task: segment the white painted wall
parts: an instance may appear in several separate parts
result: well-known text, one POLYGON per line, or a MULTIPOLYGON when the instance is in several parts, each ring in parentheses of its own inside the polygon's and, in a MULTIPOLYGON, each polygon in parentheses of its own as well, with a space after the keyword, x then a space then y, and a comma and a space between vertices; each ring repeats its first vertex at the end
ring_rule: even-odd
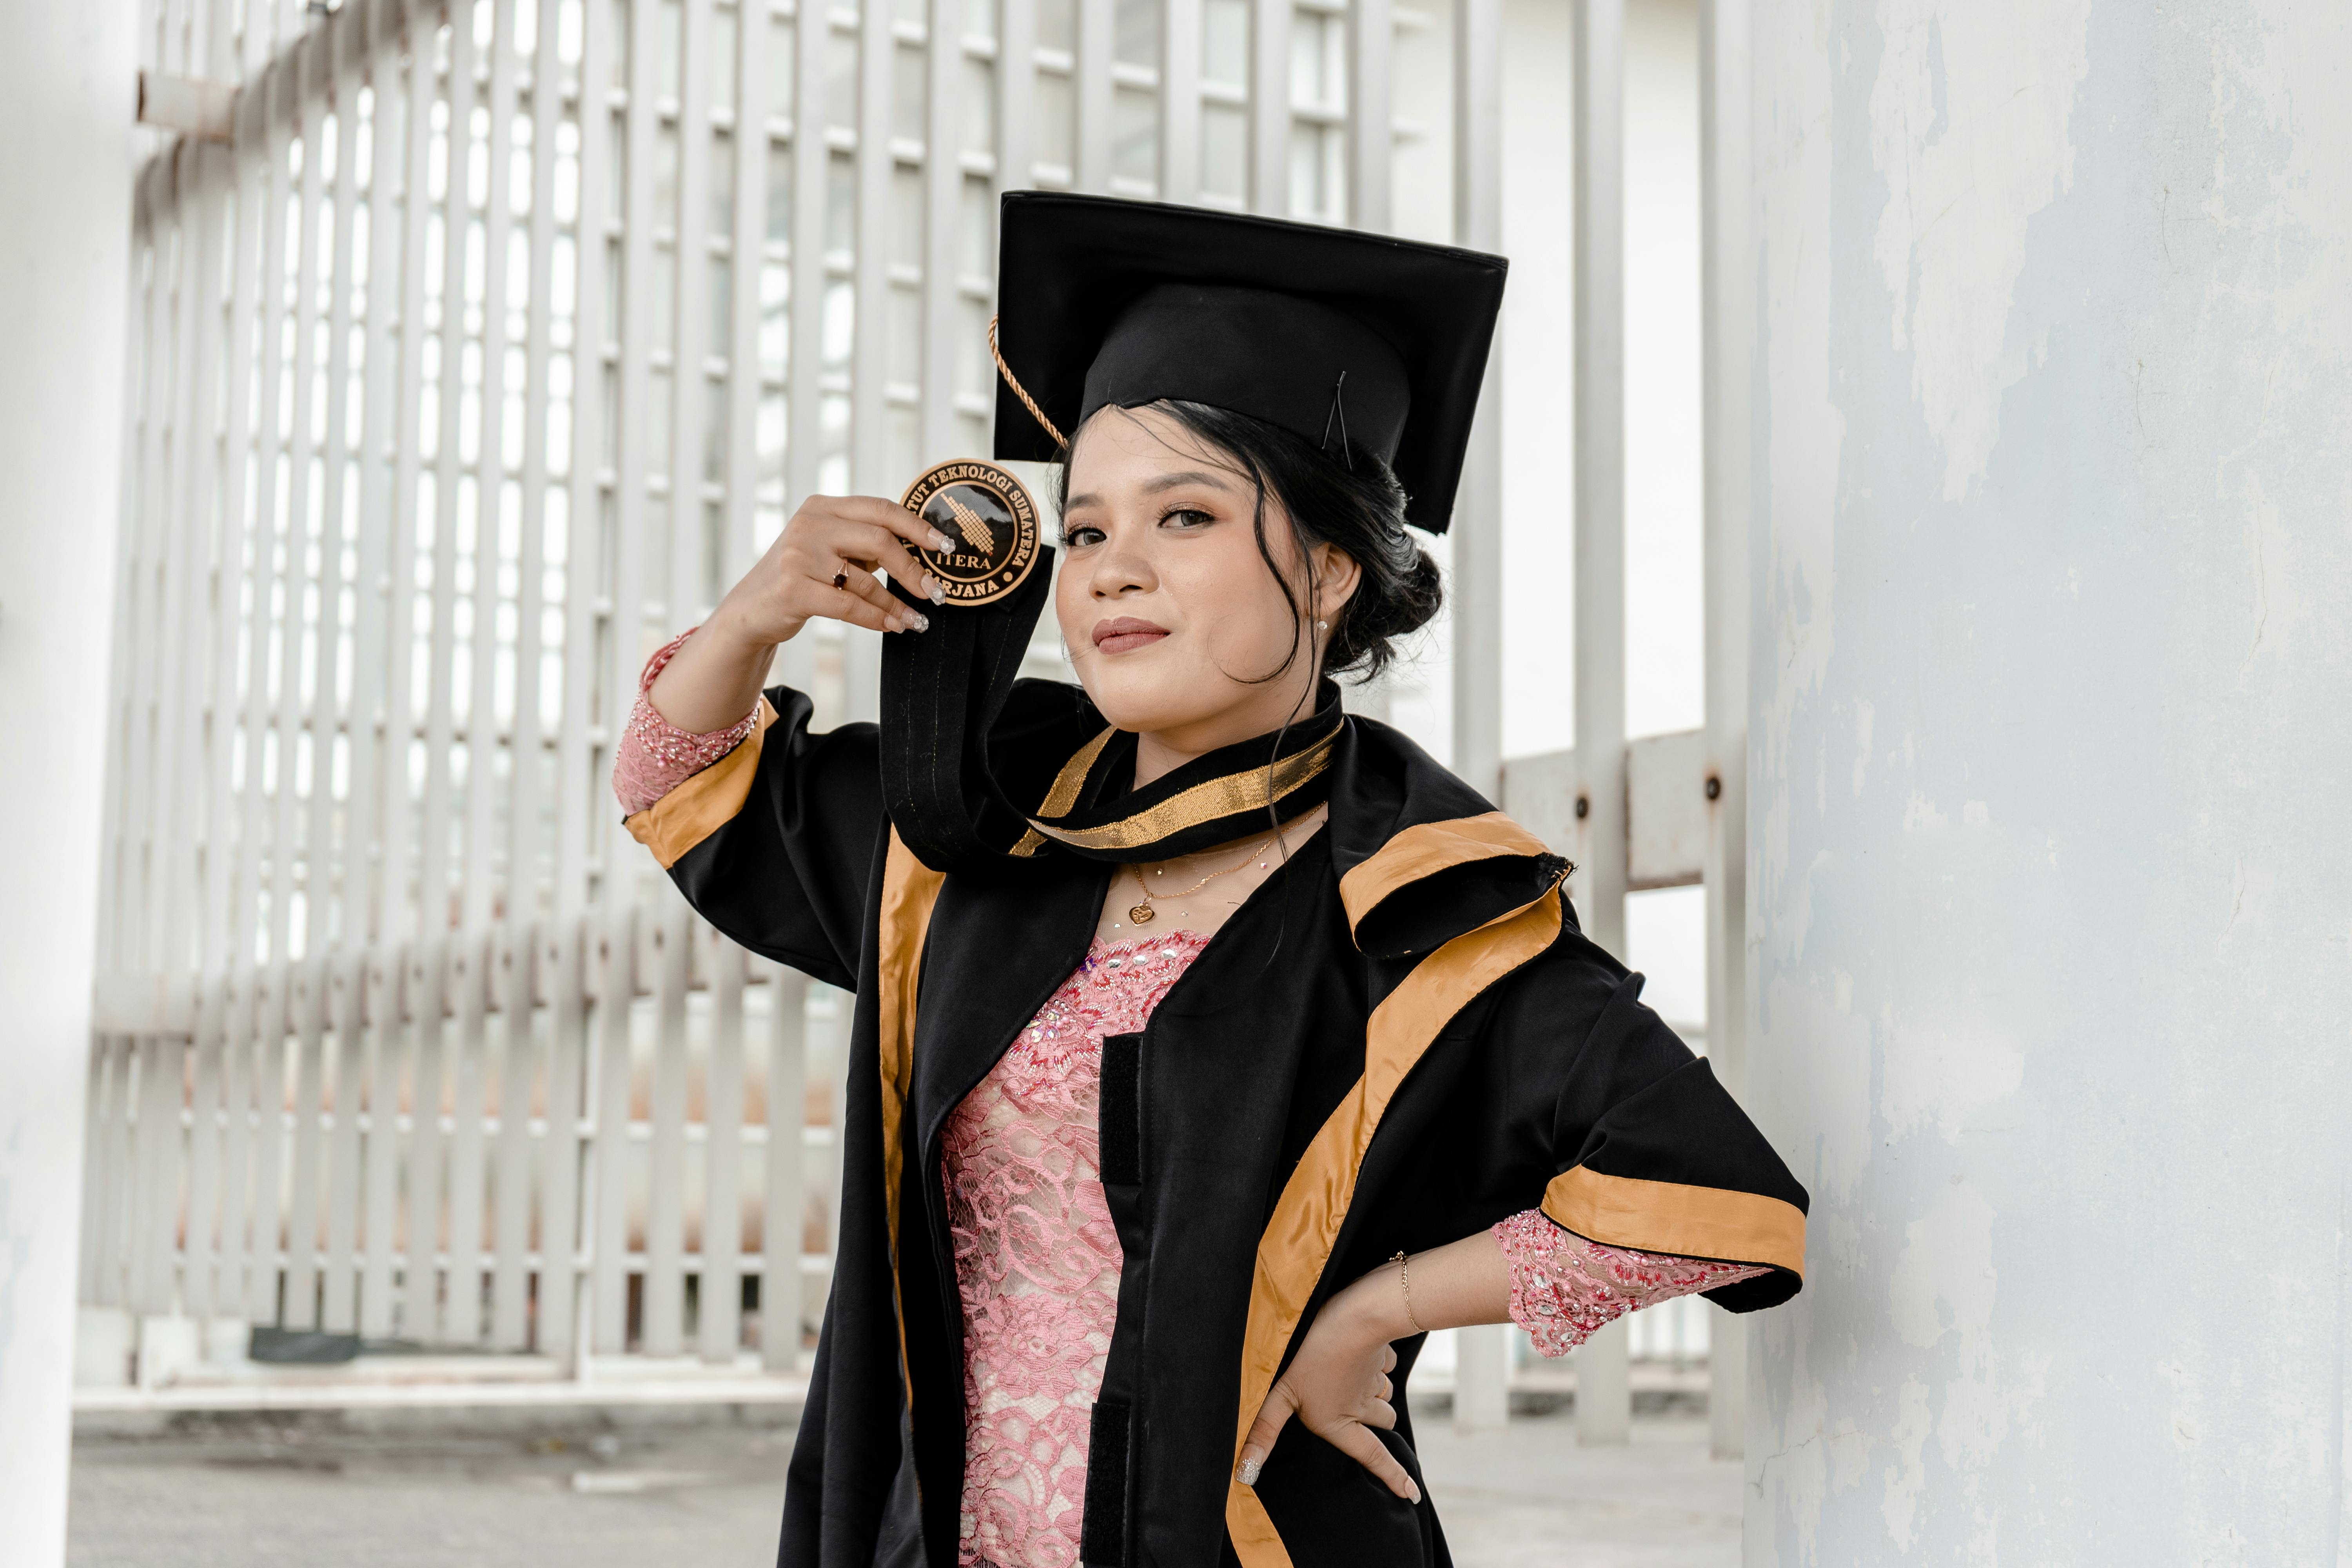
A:
POLYGON ((121 446, 131 157, 135 110, 135 8, 125 0, 15 7, 0 59, 0 811, 14 826, 0 865, 0 1568, 53 1568, 63 1561, 82 1131, 96 923, 103 731, 121 446))
POLYGON ((1749 888, 1755 954, 1748 1097, 1813 1197, 1807 1290, 1759 1322, 1750 1377, 1747 1563, 2336 1563, 2347 1560, 2347 1208, 2352 1198, 2352 817, 2340 795, 2352 756, 2352 11, 2335 0, 1760 0, 1755 20, 1759 329, 1749 888))

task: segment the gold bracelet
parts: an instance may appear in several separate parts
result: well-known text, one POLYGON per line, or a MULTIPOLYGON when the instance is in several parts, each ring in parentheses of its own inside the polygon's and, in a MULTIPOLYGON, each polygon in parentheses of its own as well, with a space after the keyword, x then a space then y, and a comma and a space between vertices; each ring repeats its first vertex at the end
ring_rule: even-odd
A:
POLYGON ((1401 1289, 1403 1296, 1405 1313, 1409 1323, 1416 1334, 1427 1332, 1418 1321, 1411 1301, 1410 1288, 1409 1260, 1405 1252, 1401 1249, 1389 1260, 1399 1265, 1401 1289))

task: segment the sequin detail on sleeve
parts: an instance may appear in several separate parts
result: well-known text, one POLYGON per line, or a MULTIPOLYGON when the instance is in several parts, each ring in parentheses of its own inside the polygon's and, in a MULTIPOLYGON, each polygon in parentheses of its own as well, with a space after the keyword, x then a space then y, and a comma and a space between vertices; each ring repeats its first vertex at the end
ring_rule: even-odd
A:
POLYGON ((638 695, 616 748, 613 785, 625 815, 633 816, 652 806, 678 784, 725 757, 752 731, 758 708, 729 729, 702 733, 683 731, 664 720, 646 694, 651 685, 694 630, 690 628, 655 652, 641 674, 638 695))
POLYGON ((1529 1209, 1498 1223, 1492 1229, 1510 1270, 1510 1318, 1528 1331, 1539 1353, 1550 1358, 1564 1355, 1618 1316, 1676 1297, 1718 1288, 1770 1272, 1768 1268, 1626 1249, 1591 1242, 1558 1226, 1538 1209, 1529 1209))

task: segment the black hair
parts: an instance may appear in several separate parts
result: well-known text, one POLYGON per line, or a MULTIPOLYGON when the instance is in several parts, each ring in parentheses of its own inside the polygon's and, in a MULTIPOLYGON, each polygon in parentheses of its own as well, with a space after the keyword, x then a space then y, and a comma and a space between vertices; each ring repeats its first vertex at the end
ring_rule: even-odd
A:
MULTIPOLYGON (((1280 666, 1251 683, 1278 679, 1309 647, 1308 613, 1274 558, 1266 538, 1265 500, 1269 492, 1279 501, 1302 559, 1317 544, 1328 544, 1358 563, 1361 575, 1354 595, 1334 615, 1322 673, 1368 681, 1379 676, 1396 657, 1396 642, 1433 619, 1443 602, 1442 578, 1434 563, 1407 531, 1404 520, 1406 495, 1385 460, 1340 436, 1337 450, 1321 449, 1293 433, 1247 415, 1203 404, 1165 398, 1149 405, 1232 459, 1257 486, 1253 521, 1257 548, 1292 612, 1292 648, 1280 666)), ((1067 503, 1067 459, 1059 466, 1057 503, 1067 503)))

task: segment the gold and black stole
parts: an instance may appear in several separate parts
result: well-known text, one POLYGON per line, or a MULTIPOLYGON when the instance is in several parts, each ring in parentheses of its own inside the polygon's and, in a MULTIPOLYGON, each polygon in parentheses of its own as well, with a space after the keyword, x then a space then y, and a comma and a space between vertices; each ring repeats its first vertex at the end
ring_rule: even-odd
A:
POLYGON ((1168 858, 1262 832, 1322 803, 1345 719, 1336 685, 1320 682, 1313 711, 1281 729, 1204 755, 1139 789, 1133 787, 1136 735, 1109 727, 1075 686, 1017 679, 1019 666, 1049 591, 1049 572, 1039 570, 1005 595, 984 604, 921 605, 930 629, 885 638, 880 748, 884 794, 893 826, 918 859, 935 871, 971 870, 1059 851, 1116 863, 1168 858))

